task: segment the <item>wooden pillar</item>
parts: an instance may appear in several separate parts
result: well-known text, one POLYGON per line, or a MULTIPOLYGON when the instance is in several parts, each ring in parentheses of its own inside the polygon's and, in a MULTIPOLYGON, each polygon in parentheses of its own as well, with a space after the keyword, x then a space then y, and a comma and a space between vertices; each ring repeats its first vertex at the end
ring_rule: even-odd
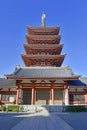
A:
POLYGON ((23 104, 23 94, 22 85, 20 83, 18 86, 19 90, 18 95, 18 104, 23 104))
POLYGON ((54 86, 55 80, 50 80, 51 85, 50 96, 50 100, 52 105, 54 105, 54 86))
POLYGON ((31 100, 31 104, 34 105, 35 103, 35 84, 36 80, 31 80, 32 84, 32 91, 31 100))
POLYGON ((0 103, 1 101, 2 94, 0 92, 0 103))
POLYGON ((35 103, 35 89, 36 88, 32 87, 32 93, 31 104, 34 105, 35 103))
POLYGON ((19 88, 17 88, 16 99, 16 104, 19 104, 19 88))
POLYGON ((65 105, 69 105, 69 96, 68 87, 66 87, 64 91, 65 91, 65 102, 64 100, 65 105))
POLYGON ((23 104, 23 89, 21 87, 20 92, 20 94, 21 104, 23 104))
POLYGON ((84 95, 85 99, 85 105, 87 105, 87 94, 84 95))
POLYGON ((52 86, 51 91, 51 103, 53 106, 54 102, 54 88, 52 86))
POLYGON ((20 95, 21 97, 20 93, 21 85, 22 80, 16 80, 17 84, 17 88, 16 99, 16 104, 19 104, 20 102, 20 95))

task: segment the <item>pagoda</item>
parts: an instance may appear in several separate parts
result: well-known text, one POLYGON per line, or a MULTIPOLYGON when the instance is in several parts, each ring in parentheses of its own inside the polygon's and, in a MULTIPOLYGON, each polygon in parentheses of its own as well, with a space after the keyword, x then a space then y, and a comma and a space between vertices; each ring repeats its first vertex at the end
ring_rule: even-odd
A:
POLYGON ((23 45, 25 50, 25 54, 21 54, 21 56, 25 65, 24 67, 22 66, 16 66, 14 72, 10 74, 6 75, 6 79, 0 79, 0 97, 1 101, 0 104, 12 104, 33 105, 51 105, 56 106, 54 105, 59 105, 64 106, 62 105, 77 104, 75 105, 82 104, 86 104, 87 100, 87 83, 86 79, 80 77, 80 75, 74 74, 72 70, 69 66, 62 66, 63 62, 65 58, 66 54, 62 54, 63 44, 60 43, 61 37, 59 33, 60 29, 60 27, 46 27, 46 18, 44 13, 42 13, 41 27, 31 27, 29 26, 27 27, 28 33, 26 36, 26 43, 23 45))
MULTIPOLYGON (((26 28, 28 29, 28 34, 26 36, 27 44, 24 44, 24 46, 26 53, 25 55, 21 55, 23 60, 25 64, 25 66, 29 67, 32 66, 45 66, 43 67, 51 66, 60 67, 62 64, 65 57, 65 53, 63 56, 61 53, 63 46, 63 44, 60 44, 61 35, 59 35, 59 33, 60 27, 51 27, 51 28, 43 26, 43 25, 42 23, 42 27, 30 27, 26 28)), ((43 17, 44 13, 42 16, 43 17)), ((42 22, 43 23, 46 21, 42 22)))

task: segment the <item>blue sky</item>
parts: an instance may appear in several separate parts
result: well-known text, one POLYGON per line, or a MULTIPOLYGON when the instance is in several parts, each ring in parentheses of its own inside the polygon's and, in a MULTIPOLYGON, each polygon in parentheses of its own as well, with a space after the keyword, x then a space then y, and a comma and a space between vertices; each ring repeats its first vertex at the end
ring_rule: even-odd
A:
POLYGON ((23 49, 23 44, 26 43, 25 34, 27 34, 27 26, 41 26, 41 15, 43 11, 45 12, 46 16, 46 24, 48 27, 51 26, 60 26, 60 33, 62 36, 61 41, 64 45, 62 52, 62 54, 67 54, 63 64, 63 66, 69 65, 76 74, 79 74, 83 76, 87 76, 87 0, 0 0, 0 76, 3 76, 4 74, 8 74, 12 73, 16 65, 19 65, 24 66, 24 64, 20 55, 21 54, 25 54, 24 47, 23 49))

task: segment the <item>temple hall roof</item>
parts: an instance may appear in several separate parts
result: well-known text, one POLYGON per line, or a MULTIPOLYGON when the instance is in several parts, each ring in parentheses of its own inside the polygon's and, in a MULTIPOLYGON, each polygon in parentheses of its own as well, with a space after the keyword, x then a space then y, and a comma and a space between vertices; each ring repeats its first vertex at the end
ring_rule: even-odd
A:
POLYGON ((4 78, 0 78, 0 88, 5 87, 15 87, 16 85, 16 81, 11 79, 12 80, 4 78))
POLYGON ((87 77, 80 77, 80 80, 86 84, 87 84, 87 77))
POLYGON ((80 79, 76 80, 72 80, 68 81, 69 86, 72 87, 78 87, 76 86, 81 87, 87 87, 87 81, 86 83, 84 82, 80 79))
POLYGON ((20 66, 16 67, 13 73, 8 75, 5 75, 9 78, 22 78, 27 79, 25 78, 36 79, 42 78, 45 79, 54 79, 56 78, 59 79, 57 78, 62 79, 60 78, 64 79, 62 78, 67 79, 77 79, 81 76, 79 75, 74 74, 69 66, 63 67, 18 67, 20 66))

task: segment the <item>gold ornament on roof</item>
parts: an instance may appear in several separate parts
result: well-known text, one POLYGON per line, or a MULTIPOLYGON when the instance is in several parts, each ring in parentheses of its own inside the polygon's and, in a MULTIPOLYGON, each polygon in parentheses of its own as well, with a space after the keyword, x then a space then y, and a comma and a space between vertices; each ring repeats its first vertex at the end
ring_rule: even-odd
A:
POLYGON ((42 27, 46 27, 46 16, 44 12, 43 11, 41 19, 41 23, 42 27))

